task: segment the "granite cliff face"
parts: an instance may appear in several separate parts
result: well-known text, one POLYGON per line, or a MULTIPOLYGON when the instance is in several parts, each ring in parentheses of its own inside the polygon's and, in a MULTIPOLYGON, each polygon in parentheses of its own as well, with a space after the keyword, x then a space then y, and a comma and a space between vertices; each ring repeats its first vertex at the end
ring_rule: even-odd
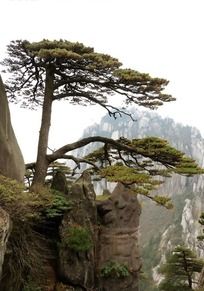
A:
POLYGON ((4 85, 0 76, 0 174, 10 178, 15 179, 19 181, 23 181, 25 170, 24 162, 23 157, 17 142, 12 126, 10 117, 10 113, 6 94, 4 85))
MULTIPOLYGON (((200 234, 201 230, 198 220, 201 213, 204 209, 204 179, 203 175, 190 178, 175 175, 171 178, 166 180, 164 184, 159 188, 158 192, 171 196, 174 203, 174 210, 167 210, 157 206, 146 199, 141 198, 142 212, 140 223, 140 245, 142 245, 141 251, 143 259, 143 268, 145 272, 149 274, 149 283, 142 283, 141 290, 149 291, 153 289, 153 284, 152 280, 158 284, 162 279, 161 275, 157 272, 159 266, 165 259, 165 254, 178 244, 183 243, 195 250, 199 255, 203 255, 203 251, 198 247, 197 236, 200 234)), ((83 136, 89 136, 100 135, 114 138, 115 139, 121 136, 128 138, 136 138, 148 136, 157 136, 166 139, 176 148, 184 152, 195 159, 201 166, 204 166, 204 140, 199 132, 196 128, 175 123, 172 119, 168 118, 163 119, 157 114, 144 111, 138 111, 132 108, 132 112, 135 116, 136 122, 132 121, 126 117, 113 120, 107 116, 103 117, 100 124, 96 124, 86 129, 83 136)), ((97 183, 96 188, 96 193, 101 193, 103 187, 107 187, 111 188, 111 185, 97 183)), ((84 154, 94 149, 89 146, 84 150, 84 154)))
POLYGON ((72 290, 76 290, 80 291, 85 290, 92 290, 95 285, 96 254, 95 249, 97 238, 97 209, 95 203, 95 193, 91 182, 91 178, 88 173, 84 172, 80 178, 73 184, 70 190, 69 195, 72 202, 72 209, 64 215, 60 228, 60 235, 61 243, 59 249, 59 274, 64 284, 68 285, 75 286, 72 290), (69 241, 70 235, 74 235, 76 240, 69 241))
MULTIPOLYGON (((74 290, 79 291, 100 291, 116 291, 120 290, 127 291, 139 291, 138 277, 141 266, 141 262, 138 244, 138 233, 139 219, 141 212, 141 208, 136 196, 132 194, 132 188, 125 188, 122 184, 118 184, 107 200, 97 201, 90 174, 85 170, 78 180, 71 185, 67 193, 72 206, 64 215, 59 225, 59 239, 57 251, 57 267, 51 275, 52 282, 47 290, 43 285, 42 291, 74 290)), ((49 281, 50 271, 46 276, 48 276, 47 281, 49 281)))
MULTIPOLYGON (((0 75, 0 175, 2 175, 22 182, 23 180, 25 169, 23 158, 19 147, 11 124, 10 113, 6 94, 4 86, 0 75)), ((5 252, 9 234, 11 230, 11 222, 8 214, 0 207, 0 278, 3 264, 5 252)))

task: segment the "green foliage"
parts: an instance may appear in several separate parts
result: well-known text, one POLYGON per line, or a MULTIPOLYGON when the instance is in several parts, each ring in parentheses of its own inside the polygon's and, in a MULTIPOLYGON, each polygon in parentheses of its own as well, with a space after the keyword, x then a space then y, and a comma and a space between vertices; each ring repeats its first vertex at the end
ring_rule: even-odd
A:
POLYGON ((198 237, 197 235, 197 239, 200 241, 203 241, 204 239, 204 235, 200 235, 198 237))
MULTIPOLYGON (((8 58, 5 58, 1 64, 7 69, 7 72, 12 73, 14 78, 10 79, 7 83, 8 93, 10 97, 20 102, 25 106, 29 106, 31 103, 37 105, 43 98, 44 82, 48 68, 54 73, 54 85, 53 100, 65 98, 70 102, 75 104, 79 103, 83 105, 87 104, 99 104, 106 108, 106 104, 108 103, 107 94, 111 95, 117 92, 125 95, 127 104, 132 103, 153 109, 163 104, 163 102, 167 102, 175 100, 172 96, 163 93, 164 88, 168 83, 166 79, 153 78, 146 74, 134 70, 121 68, 122 64, 119 60, 109 55, 95 52, 93 48, 88 47, 81 43, 76 43, 61 39, 50 41, 45 39, 38 42, 32 42, 19 40, 13 41, 8 45, 8 58), (20 101, 19 96, 24 96, 20 101)), ((107 107, 108 112, 115 117, 115 110, 111 111, 111 107, 107 107)))
POLYGON ((114 75, 118 77, 122 80, 131 81, 135 80, 146 81, 150 78, 149 74, 144 74, 144 73, 142 74, 137 71, 133 71, 129 69, 119 69, 114 72, 114 75))
POLYGON ((182 159, 178 165, 177 164, 176 170, 175 172, 179 174, 190 176, 197 174, 203 174, 204 172, 204 170, 199 168, 199 166, 195 164, 195 161, 188 157, 184 156, 183 155, 182 159))
MULTIPOLYGON (((6 190, 7 192, 8 190, 8 201, 9 201, 16 198, 14 197, 24 190, 24 188, 23 184, 18 183, 16 180, 14 180, 7 178, 4 176, 0 175, 0 195, 4 196, 6 190)), ((5 198, 3 200, 7 198, 5 196, 5 198)))
POLYGON ((33 197, 33 194, 26 191, 23 185, 14 180, 5 177, 0 175, 0 196, 1 206, 10 214, 12 219, 13 218, 23 220, 27 219, 27 214, 30 218, 30 214, 31 216, 35 216, 36 215, 32 213, 32 207, 36 202, 36 197, 33 197))
POLYGON ((159 272, 165 276, 165 279, 161 282, 159 286, 159 290, 166 291, 189 290, 193 290, 193 285, 195 273, 201 272, 202 268, 204 265, 204 261, 198 259, 194 253, 189 249, 183 246, 177 246, 171 254, 167 258, 166 263, 161 266, 159 272))
POLYGON ((53 196, 52 204, 44 210, 44 213, 46 217, 51 218, 62 216, 66 211, 71 209, 72 208, 72 204, 71 201, 68 200, 66 196, 65 196, 61 193, 60 192, 55 190, 51 190, 51 192, 53 196))
POLYGON ((23 291, 42 291, 41 287, 39 287, 33 282, 28 282, 28 284, 27 282, 22 290, 23 291))
POLYGON ((59 192, 55 190, 50 189, 46 187, 41 188, 38 193, 29 192, 25 189, 23 185, 15 181, 0 175, 0 197, 1 205, 10 215, 14 220, 19 220, 23 221, 28 220, 33 220, 42 218, 42 215, 49 218, 58 216, 62 216, 65 211, 71 209, 71 203, 66 196, 59 192))
POLYGON ((104 201, 110 198, 110 195, 106 194, 105 195, 103 194, 101 195, 96 195, 96 201, 104 201))
POLYGON ((151 199, 158 204, 163 206, 167 208, 168 209, 172 209, 173 205, 170 198, 168 197, 156 195, 154 196, 150 195, 149 193, 162 183, 162 181, 153 179, 153 177, 148 173, 141 172, 141 170, 139 169, 129 168, 119 163, 116 164, 111 166, 109 166, 102 169, 101 169, 99 173, 100 173, 101 177, 105 177, 108 181, 113 182, 120 182, 126 184, 126 185, 130 184, 136 184, 135 188, 134 189, 135 194, 140 194, 145 196, 151 199))
POLYGON ((51 41, 44 39, 42 41, 30 43, 28 41, 24 41, 25 46, 31 51, 32 51, 34 55, 39 53, 38 52, 42 49, 50 49, 52 50, 58 48, 63 50, 72 51, 78 54, 92 53, 93 52, 93 48, 89 47, 85 47, 82 43, 76 42, 77 43, 68 42, 70 41, 60 39, 59 41, 56 40, 52 41, 51 41))
POLYGON ((127 184, 127 185, 130 184, 130 185, 135 183, 139 186, 144 187, 148 184, 149 185, 153 184, 152 183, 151 176, 145 173, 140 173, 142 172, 136 169, 126 167, 121 164, 117 163, 117 164, 110 166, 107 167, 100 170, 100 174, 102 177, 106 177, 107 180, 111 182, 119 182, 127 184))
POLYGON ((171 200, 171 198, 163 196, 155 195, 153 198, 153 199, 156 203, 165 207, 168 209, 172 209, 173 208, 173 204, 171 200))
MULTIPOLYGON (((148 193, 157 187, 163 182, 153 179, 151 175, 148 173, 141 172, 141 170, 139 169, 129 168, 119 163, 116 164, 111 166, 109 166, 104 168, 99 171, 101 177, 105 177, 108 181, 113 182, 118 182, 123 183, 127 185, 135 184, 136 185, 134 189, 135 194, 141 194, 151 199, 158 204, 163 206, 169 209, 173 208, 173 205, 171 201, 171 198, 163 196, 157 196, 159 195, 152 196, 148 193)), ((102 200, 103 198, 103 194, 101 198, 102 200)))
POLYGON ((190 158, 185 156, 185 154, 176 149, 169 145, 167 141, 160 138, 154 137, 146 137, 148 138, 138 139, 133 139, 132 142, 132 146, 134 146, 138 152, 139 153, 143 155, 145 157, 151 158, 153 161, 158 162, 166 166, 169 171, 170 172, 174 172, 182 174, 187 174, 187 175, 204 173, 204 170, 199 167, 195 162, 194 160, 190 158))
POLYGON ((109 261, 103 266, 100 272, 101 276, 106 278, 110 277, 117 278, 124 278, 129 276, 130 274, 130 273, 127 266, 125 264, 121 264, 117 262, 109 261))
MULTIPOLYGON (((64 174, 67 179, 70 178, 71 174, 71 169, 67 166, 65 162, 61 162, 55 161, 49 165, 47 172, 46 181, 46 185, 50 185, 52 182, 54 177, 57 172, 62 172, 60 173, 64 174)), ((33 177, 34 175, 35 163, 31 163, 26 165, 25 182, 26 185, 28 189, 29 189, 32 183, 33 177)))
POLYGON ((203 212, 200 216, 199 223, 204 226, 204 214, 203 212))
MULTIPOLYGON (((202 235, 201 233, 198 237, 197 235, 198 243, 198 247, 202 249, 204 249, 204 228, 202 231, 202 235)), ((204 213, 201 213, 199 220, 200 225, 203 226, 204 226, 204 213)))
POLYGON ((181 285, 180 283, 176 283, 178 282, 172 280, 170 284, 169 281, 165 281, 160 284, 159 289, 159 290, 166 291, 192 291, 193 289, 186 284, 184 283, 181 285))
POLYGON ((68 247, 72 250, 76 252, 84 252, 88 251, 92 248, 93 244, 90 231, 86 228, 79 225, 73 225, 68 228, 66 233, 64 235, 62 241, 62 245, 66 247, 68 247))
POLYGON ((171 177, 173 173, 177 173, 189 176, 191 175, 204 173, 204 170, 199 167, 192 159, 187 157, 180 151, 170 146, 167 141, 156 137, 148 137, 146 138, 129 140, 125 138, 120 138, 117 142, 121 144, 115 147, 114 142, 107 144, 87 155, 86 159, 91 162, 98 163, 101 168, 96 172, 99 176, 106 179, 111 182, 119 182, 128 185, 134 184, 136 185, 134 190, 136 194, 141 194, 151 199, 158 204, 163 206, 169 209, 173 207, 170 197, 150 195, 150 192, 163 183, 164 179, 162 180, 161 178, 171 177))
POLYGON ((55 291, 65 291, 69 290, 70 291, 74 291, 74 287, 72 287, 65 285, 61 282, 59 282, 56 284, 55 291))

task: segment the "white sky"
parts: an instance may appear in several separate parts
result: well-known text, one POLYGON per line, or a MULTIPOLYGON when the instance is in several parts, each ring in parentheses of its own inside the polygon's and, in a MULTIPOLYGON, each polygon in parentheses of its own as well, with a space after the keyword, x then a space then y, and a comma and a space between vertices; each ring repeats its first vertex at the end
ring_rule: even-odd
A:
MULTIPOLYGON (((0 60, 5 56, 6 46, 11 40, 20 39, 27 39, 31 41, 37 41, 44 38, 53 39, 64 39, 82 42, 86 45, 93 46, 96 51, 109 54, 120 59, 125 67, 129 67, 156 77, 162 77, 171 81, 167 91, 178 100, 164 106, 157 111, 164 116, 169 116, 179 122, 197 127, 204 136, 203 110, 204 56, 204 44, 203 40, 204 22, 204 0, 0 0, 1 17, 0 22, 0 60)), ((80 137, 84 128, 91 123, 99 121, 104 112, 95 107, 87 108, 76 106, 71 106, 67 103, 58 103, 54 105, 49 147, 54 148, 63 145, 80 137)), ((26 162, 34 161, 40 122, 40 111, 35 112, 11 106, 13 125, 15 131, 26 162)))

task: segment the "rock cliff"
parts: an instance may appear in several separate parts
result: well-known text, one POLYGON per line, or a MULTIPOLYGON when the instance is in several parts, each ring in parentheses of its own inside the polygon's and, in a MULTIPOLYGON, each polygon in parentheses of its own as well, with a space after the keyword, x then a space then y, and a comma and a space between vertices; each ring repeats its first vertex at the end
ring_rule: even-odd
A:
POLYGON ((99 248, 98 259, 99 257, 98 266, 99 270, 105 270, 100 279, 100 283, 102 290, 107 291, 111 290, 114 291, 120 290, 129 291, 135 291, 139 290, 138 279, 138 275, 141 267, 141 263, 139 251, 138 238, 139 219, 141 212, 141 208, 137 198, 131 188, 126 187, 121 184, 117 184, 109 199, 98 203, 98 211, 101 223, 99 235, 99 248), (121 273, 118 273, 118 277, 107 276, 108 267, 115 265, 121 268, 121 273), (127 274, 122 274, 122 268, 127 268, 127 274))
POLYGON ((7 177, 15 179, 19 181, 23 181, 25 170, 24 162, 23 157, 18 144, 12 127, 9 108, 6 94, 4 85, 0 76, 0 174, 1 174, 7 177))
POLYGON ((117 291, 120 289, 126 291, 138 291, 138 276, 141 265, 138 244, 138 235, 139 217, 141 213, 141 209, 136 197, 131 190, 126 188, 122 185, 118 184, 108 200, 102 201, 95 201, 96 195, 89 174, 85 171, 82 175, 73 185, 70 189, 69 194, 72 204, 72 209, 64 215, 60 228, 59 263, 59 277, 64 286, 78 290, 90 290, 117 291))
MULTIPOLYGON (((15 179, 22 182, 23 180, 25 169, 23 158, 15 136, 11 123, 9 108, 6 94, 4 85, 0 76, 0 174, 10 178, 15 179)), ((1 275, 2 267, 4 259, 4 255, 6 251, 6 247, 9 234, 11 230, 11 222, 8 214, 0 207, 0 277, 1 275)))
POLYGON ((61 241, 59 251, 59 276, 64 284, 73 286, 78 290, 92 290, 95 286, 96 255, 95 250, 97 238, 97 211, 95 203, 95 194, 91 180, 91 179, 88 173, 84 172, 80 178, 74 183, 70 190, 69 195, 72 202, 72 209, 64 215, 60 228, 60 239, 61 241))

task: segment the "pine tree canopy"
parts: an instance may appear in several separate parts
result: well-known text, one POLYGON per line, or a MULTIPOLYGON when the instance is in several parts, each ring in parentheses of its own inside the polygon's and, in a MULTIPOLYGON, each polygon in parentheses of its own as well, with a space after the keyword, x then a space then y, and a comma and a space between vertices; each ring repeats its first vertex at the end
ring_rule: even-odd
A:
POLYGON ((195 162, 193 159, 187 157, 181 152, 170 146, 167 141, 156 137, 148 137, 146 138, 129 140, 125 138, 121 138, 115 141, 105 138, 96 137, 97 141, 106 142, 105 145, 94 151, 86 156, 85 160, 97 166, 93 168, 100 177, 105 178, 111 182, 119 182, 128 186, 134 184, 136 185, 134 192, 146 196, 159 204, 164 206, 167 208, 172 208, 172 204, 169 197, 153 195, 150 192, 163 182, 161 177, 170 177, 174 173, 190 176, 196 174, 200 174, 204 172, 195 162))
POLYGON ((125 104, 135 104, 153 109, 167 102, 175 100, 171 95, 162 92, 168 83, 166 79, 153 78, 146 74, 130 69, 124 69, 121 64, 117 59, 105 54, 94 52, 94 49, 77 42, 73 43, 65 40, 58 40, 50 41, 45 39, 41 41, 32 43, 20 40, 12 41, 8 46, 8 57, 1 64, 5 67, 7 72, 12 73, 13 77, 6 84, 9 97, 14 102, 19 102, 24 106, 32 107, 43 103, 43 99, 45 87, 45 80, 50 75, 53 100, 67 99, 70 103, 83 105, 92 104, 98 104, 106 109, 110 115, 116 115, 115 108, 108 104, 107 97, 116 94, 124 95, 125 100, 125 104))

